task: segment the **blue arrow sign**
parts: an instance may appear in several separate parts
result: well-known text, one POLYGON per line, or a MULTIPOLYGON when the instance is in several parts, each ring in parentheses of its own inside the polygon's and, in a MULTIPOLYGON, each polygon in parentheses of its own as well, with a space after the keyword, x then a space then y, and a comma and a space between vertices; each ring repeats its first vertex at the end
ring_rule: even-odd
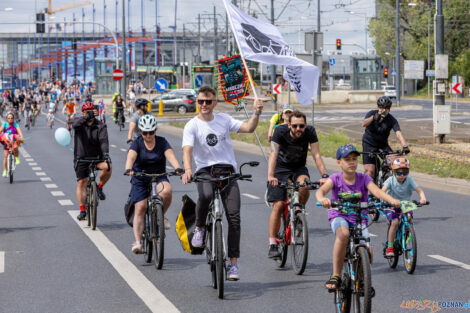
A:
POLYGON ((168 89, 168 82, 163 78, 159 78, 155 83, 155 89, 159 92, 163 92, 168 89))
POLYGON ((195 87, 198 88, 202 87, 203 83, 203 79, 201 75, 196 75, 195 78, 195 87))
POLYGON ((334 66, 335 64, 335 59, 334 58, 330 58, 329 61, 330 66, 334 66))

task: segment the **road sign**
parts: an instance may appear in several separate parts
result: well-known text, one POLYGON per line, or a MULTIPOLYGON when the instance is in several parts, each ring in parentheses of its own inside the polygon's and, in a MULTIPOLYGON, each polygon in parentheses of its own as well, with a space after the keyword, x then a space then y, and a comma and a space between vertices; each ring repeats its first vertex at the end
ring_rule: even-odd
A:
POLYGON ((392 70, 391 73, 392 76, 396 76, 396 70, 392 70))
POLYGON ((196 75, 195 78, 195 86, 198 88, 202 87, 203 83, 203 79, 202 75, 196 75))
POLYGON ((168 89, 168 83, 164 78, 160 78, 156 80, 155 85, 155 89, 159 92, 163 92, 168 89))
POLYGON ((457 83, 452 85, 452 90, 454 94, 461 94, 462 92, 462 87, 461 83, 457 83))
POLYGON ((329 61, 330 66, 334 66, 335 64, 335 59, 334 58, 330 58, 329 61))
POLYGON ((281 84, 274 84, 272 85, 273 89, 272 87, 273 90, 273 94, 279 94, 283 91, 282 90, 281 84))
POLYGON ((404 63, 404 78, 407 79, 424 79, 424 61, 422 60, 405 60, 404 63))
POLYGON ((117 81, 121 80, 124 76, 124 74, 122 70, 120 69, 115 69, 112 74, 113 79, 117 81))
POLYGON ((435 77, 435 70, 426 70, 426 76, 429 77, 435 77))

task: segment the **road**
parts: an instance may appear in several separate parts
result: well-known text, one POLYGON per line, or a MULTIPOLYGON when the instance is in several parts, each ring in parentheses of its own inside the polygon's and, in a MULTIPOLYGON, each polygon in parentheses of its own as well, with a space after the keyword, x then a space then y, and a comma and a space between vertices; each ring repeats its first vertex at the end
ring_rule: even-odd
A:
MULTIPOLYGON (((158 272, 152 264, 145 264, 142 256, 133 255, 130 250, 133 239, 132 230, 124 221, 123 206, 130 188, 129 179, 122 175, 127 149, 125 142, 126 135, 114 125, 108 125, 114 173, 104 190, 108 199, 100 202, 97 231, 93 232, 83 222, 77 223, 75 217, 78 208, 75 196, 75 177, 72 164, 71 148, 58 146, 53 137, 53 131, 46 127, 45 118, 41 117, 32 131, 25 131, 26 137, 25 152, 15 173, 15 182, 11 186, 5 178, 0 181, 0 288, 0 312, 169 312, 173 310, 186 312, 333 312, 333 296, 322 287, 331 273, 331 257, 334 238, 328 223, 326 210, 314 206, 313 194, 307 206, 310 244, 310 250, 307 269, 302 276, 294 275, 289 258, 286 269, 277 269, 273 261, 268 259, 267 221, 270 212, 263 201, 267 171, 265 162, 258 155, 236 152, 238 162, 258 160, 262 165, 249 171, 255 177, 253 182, 241 182, 242 204, 242 230, 240 268, 241 281, 226 283, 225 300, 219 300, 211 285, 210 271, 204 256, 192 256, 183 251, 173 228, 167 232, 164 268, 158 272)), ((413 276, 405 273, 401 259, 397 270, 391 270, 382 256, 382 244, 385 240, 387 225, 383 219, 370 227, 375 258, 372 268, 373 282, 377 294, 373 301, 373 312, 401 312, 400 304, 406 300, 469 301, 470 257, 468 250, 470 214, 468 207, 470 196, 449 193, 428 189, 425 194, 432 204, 415 213, 415 227, 418 244, 418 266, 413 276)), ((182 185, 177 178, 171 178, 173 201, 168 214, 172 227, 182 205, 181 198, 185 193, 197 199, 194 185, 182 185)), ((157 132, 167 138, 181 161, 181 137, 157 132)), ((319 178, 317 171, 310 168, 313 180, 319 178)), ((460 312, 460 310, 442 308, 442 312, 460 312)))

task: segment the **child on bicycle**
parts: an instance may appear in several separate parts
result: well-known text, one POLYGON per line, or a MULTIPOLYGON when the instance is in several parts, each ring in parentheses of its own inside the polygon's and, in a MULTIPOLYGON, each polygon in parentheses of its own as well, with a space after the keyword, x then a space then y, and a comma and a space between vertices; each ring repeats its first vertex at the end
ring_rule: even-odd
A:
MULTIPOLYGON (((379 188, 368 175, 362 173, 356 172, 358 164, 358 157, 360 154, 353 145, 347 144, 339 147, 336 154, 337 163, 341 167, 342 171, 331 175, 323 185, 316 191, 316 197, 323 207, 328 208, 328 218, 332 230, 336 237, 333 249, 333 272, 330 278, 325 285, 329 292, 333 292, 339 288, 341 284, 341 273, 349 239, 349 229, 355 226, 356 217, 355 214, 348 214, 331 208, 331 202, 338 201, 340 193, 347 192, 360 193, 361 197, 360 201, 367 203, 369 191, 375 196, 384 200, 392 204, 396 207, 400 207, 400 201, 391 197, 379 188), (325 197, 326 194, 331 191, 331 200, 325 197)), ((364 238, 369 238, 369 233, 367 229, 367 210, 364 210, 362 220, 363 230, 362 234, 364 238)), ((369 245, 370 255, 372 264, 372 247, 369 245)))
POLYGON ((49 109, 47 116, 48 125, 49 125, 54 122, 55 117, 53 109, 49 109))
MULTIPOLYGON (((393 197, 397 199, 410 201, 413 191, 416 191, 420 197, 420 203, 424 205, 427 201, 423 190, 417 184, 412 177, 407 176, 409 175, 410 162, 406 158, 401 156, 394 159, 391 165, 393 172, 393 176, 389 177, 385 182, 382 190, 386 192, 393 197)), ((399 214, 394 210, 386 215, 390 224, 390 228, 387 240, 388 246, 385 254, 385 258, 390 258, 394 257, 394 253, 393 244, 396 237, 396 233, 398 226, 398 220, 399 214)), ((408 212, 407 215, 409 222, 412 223, 412 212, 408 212)))
POLYGON ((3 123, 0 127, 0 143, 4 145, 4 148, 3 177, 7 177, 7 159, 9 151, 9 146, 11 145, 13 149, 13 153, 15 157, 15 161, 17 165, 20 164, 20 161, 18 149, 23 138, 23 134, 18 123, 15 121, 13 112, 9 112, 6 116, 7 122, 3 123))

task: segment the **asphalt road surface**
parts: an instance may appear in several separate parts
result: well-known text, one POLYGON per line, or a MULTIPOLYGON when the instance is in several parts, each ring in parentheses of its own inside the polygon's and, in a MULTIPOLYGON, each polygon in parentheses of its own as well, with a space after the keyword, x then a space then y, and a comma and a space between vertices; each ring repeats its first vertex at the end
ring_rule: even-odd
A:
MULTIPOLYGON (((204 256, 193 256, 183 251, 174 229, 174 222, 182 206, 181 197, 185 194, 196 200, 195 184, 182 185, 178 178, 170 178, 173 191, 173 201, 168 213, 173 228, 167 232, 163 270, 156 270, 153 264, 145 264, 143 256, 132 254, 130 250, 133 239, 132 230, 124 221, 123 206, 130 189, 129 178, 122 175, 127 149, 125 132, 120 132, 114 123, 109 125, 110 151, 113 163, 113 176, 104 189, 107 199, 100 202, 98 213, 98 229, 93 231, 75 219, 78 208, 75 196, 76 183, 70 147, 61 147, 54 141, 53 131, 46 127, 45 117, 41 115, 32 131, 24 130, 26 142, 20 164, 16 170, 14 183, 10 185, 4 177, 0 183, 0 312, 230 312, 334 312, 333 297, 323 286, 332 271, 331 258, 334 238, 328 223, 326 210, 315 206, 313 193, 307 205, 310 247, 307 269, 300 277, 293 273, 289 258, 285 269, 278 269, 273 261, 267 258, 268 246, 267 224, 270 211, 263 202, 267 174, 266 163, 258 155, 236 152, 238 163, 255 160, 260 161, 260 166, 249 170, 254 178, 253 182, 240 182, 242 197, 242 227, 240 268, 241 280, 237 282, 226 282, 225 300, 219 300, 211 284, 210 272, 204 256)), ((373 312, 412 312, 416 310, 399 307, 408 300, 456 301, 469 302, 470 260, 467 239, 470 235, 470 212, 468 208, 470 196, 442 192, 438 190, 426 189, 426 194, 432 205, 420 209, 415 215, 415 229, 418 242, 418 266, 413 276, 405 273, 401 258, 397 269, 391 270, 382 255, 382 246, 386 236, 387 224, 382 216, 379 222, 370 227, 375 258, 372 267, 372 278, 376 293, 373 303, 373 312)), ((157 132, 167 138, 181 161, 181 137, 157 132)), ((313 180, 319 178, 317 169, 309 168, 313 180)), ((442 308, 441 312, 460 312, 463 310, 442 308)), ((64 125, 57 120, 56 127, 64 125)))

